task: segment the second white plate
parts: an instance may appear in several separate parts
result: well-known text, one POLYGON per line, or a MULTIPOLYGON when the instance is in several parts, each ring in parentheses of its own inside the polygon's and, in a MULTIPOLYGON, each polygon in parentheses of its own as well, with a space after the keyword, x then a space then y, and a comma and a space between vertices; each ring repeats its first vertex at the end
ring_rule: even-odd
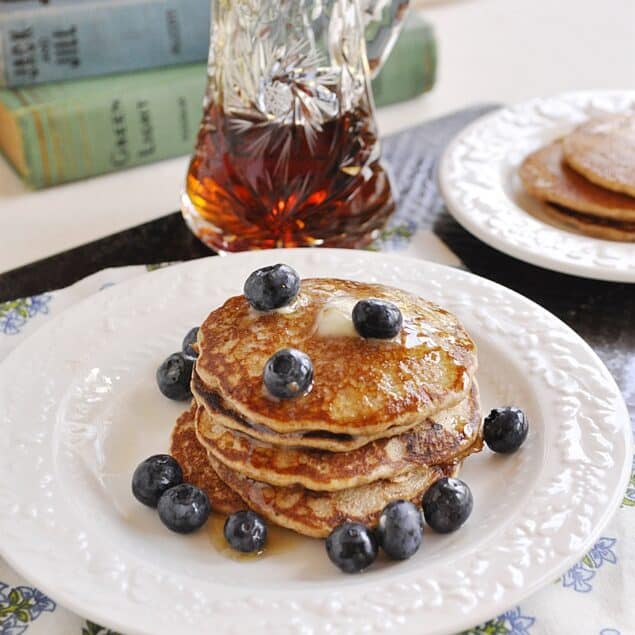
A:
POLYGON ((547 98, 537 98, 483 117, 466 128, 450 143, 439 165, 439 181, 442 193, 449 210, 459 223, 475 236, 500 251, 535 265, 561 272, 596 279, 635 283, 635 244, 610 241, 589 237, 558 226, 542 212, 543 204, 525 193, 517 173, 519 165, 528 154, 543 145, 570 132, 578 124, 591 117, 605 113, 635 111, 635 91, 613 91, 609 92, 575 92, 547 98))

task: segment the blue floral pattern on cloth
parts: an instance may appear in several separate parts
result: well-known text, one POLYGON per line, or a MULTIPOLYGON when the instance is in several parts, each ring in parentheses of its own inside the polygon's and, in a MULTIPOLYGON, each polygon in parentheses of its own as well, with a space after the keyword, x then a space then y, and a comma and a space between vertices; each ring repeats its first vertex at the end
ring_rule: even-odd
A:
POLYGON ((623 502, 623 506, 635 507, 635 455, 633 458, 632 471, 631 476, 623 502))
POLYGON ((146 264, 145 267, 146 271, 149 272, 155 271, 167 267, 171 266, 172 264, 176 264, 176 262, 172 261, 167 261, 158 263, 150 264, 146 264))
POLYGON ((119 634, 111 630, 94 623, 90 621, 86 621, 85 625, 82 628, 82 635, 119 635, 119 634))
POLYGON ((564 587, 569 588, 581 593, 589 593, 592 589, 591 581, 595 576, 598 569, 602 567, 604 563, 617 564, 617 557, 613 549, 616 542, 616 538, 605 537, 601 537, 582 560, 569 569, 562 577, 562 583, 564 587))
POLYGON ((20 635, 25 632, 29 625, 44 612, 53 612, 56 608, 56 603, 35 588, 24 586, 11 587, 7 584, 0 582, 0 635, 20 635))
POLYGON ((19 333, 21 329, 28 320, 38 314, 47 314, 49 311, 49 303, 53 296, 50 294, 42 294, 34 296, 0 303, 0 333, 7 335, 15 335, 19 333))
POLYGON ((530 635, 530 630, 536 620, 532 617, 523 614, 520 607, 516 607, 489 621, 482 625, 464 632, 463 635, 530 635))
POLYGON ((417 229, 417 224, 412 220, 407 220, 398 224, 390 226, 383 230, 368 249, 372 251, 397 251, 406 248, 409 242, 417 229))

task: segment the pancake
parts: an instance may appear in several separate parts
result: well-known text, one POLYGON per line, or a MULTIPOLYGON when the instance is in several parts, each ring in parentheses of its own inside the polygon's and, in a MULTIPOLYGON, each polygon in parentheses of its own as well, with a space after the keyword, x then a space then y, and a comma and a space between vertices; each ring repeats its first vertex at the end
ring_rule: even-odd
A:
POLYGON ((567 163, 586 178, 599 186, 635 197, 635 113, 610 115, 594 118, 582 124, 563 140, 563 151, 567 163))
POLYGON ((386 286, 333 279, 303 279, 298 298, 291 310, 260 313, 251 308, 244 296, 235 296, 209 315, 200 328, 198 337, 199 355, 195 368, 206 390, 218 393, 231 408, 250 421, 284 434, 300 430, 367 436, 395 426, 415 425, 430 415, 454 406, 466 397, 476 366, 476 346, 457 319, 450 313, 412 294, 386 286), (348 317, 356 300, 373 297, 387 299, 399 306, 404 318, 404 327, 394 340, 366 340, 356 335, 342 336, 324 335, 317 326, 319 316, 334 306, 333 301, 349 304, 348 317), (299 348, 311 357, 314 367, 314 384, 309 394, 290 400, 277 400, 268 395, 261 382, 264 364, 272 354, 284 347, 299 348))
POLYGON ((607 240, 627 242, 635 242, 635 222, 625 223, 578 213, 558 206, 546 205, 544 211, 545 216, 549 217, 566 228, 571 229, 588 236, 607 240))
POLYGON ((635 222, 635 198, 605 189, 591 182, 570 168, 564 161, 562 140, 557 140, 527 156, 519 169, 519 175, 526 190, 535 197, 560 205, 583 214, 589 214, 598 217, 628 222, 635 222))
POLYGON ((441 464, 464 459, 468 455, 482 448, 480 412, 475 382, 469 397, 454 408, 435 416, 399 435, 374 441, 352 451, 343 453, 301 448, 282 448, 256 440, 249 436, 224 427, 203 408, 198 408, 196 428, 199 441, 215 458, 229 468, 252 479, 279 486, 301 485, 314 491, 337 491, 395 477, 419 466, 441 464))
POLYGON ((285 433, 279 433, 261 424, 255 424, 239 413, 231 409, 218 393, 205 389, 194 372, 192 391, 198 404, 206 408, 209 413, 223 426, 246 434, 253 438, 275 445, 285 447, 300 447, 327 450, 335 452, 346 452, 360 447, 376 439, 401 433, 410 429, 412 425, 394 426, 370 435, 363 436, 323 431, 311 431, 301 430, 285 433))
POLYGON ((287 487, 277 487, 251 479, 227 467, 210 455, 209 461, 221 479, 244 499, 252 509, 269 521, 307 536, 319 538, 325 537, 337 526, 347 520, 375 526, 384 507, 390 502, 399 499, 410 500, 419 505, 422 497, 431 484, 443 476, 451 476, 458 473, 458 464, 418 468, 391 480, 382 480, 360 487, 331 492, 314 492, 301 486, 287 487))
POLYGON ((246 508, 245 502, 230 488, 220 479, 210 464, 206 450, 199 444, 195 430, 195 415, 196 407, 193 403, 189 410, 181 414, 177 420, 171 436, 170 453, 177 461, 182 469, 185 481, 195 485, 205 491, 209 498, 211 506, 214 511, 229 514, 246 508))

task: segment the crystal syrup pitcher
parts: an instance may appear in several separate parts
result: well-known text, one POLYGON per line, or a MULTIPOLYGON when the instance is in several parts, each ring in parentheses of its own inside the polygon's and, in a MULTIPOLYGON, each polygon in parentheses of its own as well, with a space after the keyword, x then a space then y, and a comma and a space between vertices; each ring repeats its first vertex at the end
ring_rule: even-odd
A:
POLYGON ((381 163, 370 80, 390 51, 407 8, 408 0, 212 0, 212 22, 204 112, 182 199, 183 216, 194 233, 214 250, 225 251, 298 246, 362 246, 373 240, 395 207, 388 177, 381 163))

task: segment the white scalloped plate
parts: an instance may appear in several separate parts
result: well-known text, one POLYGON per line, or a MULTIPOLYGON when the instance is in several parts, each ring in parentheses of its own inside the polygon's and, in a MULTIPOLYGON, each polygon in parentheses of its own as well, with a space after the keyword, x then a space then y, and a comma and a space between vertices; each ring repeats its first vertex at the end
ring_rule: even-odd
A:
POLYGON ((519 165, 528 154, 543 145, 570 132, 575 126, 590 117, 601 114, 635 110, 635 91, 598 91, 569 93, 547 98, 537 98, 483 117, 460 132, 446 149, 439 165, 439 184, 447 206, 457 221, 471 233, 489 245, 509 255, 538 266, 583 277, 613 281, 635 283, 635 243, 623 243, 592 238, 560 226, 545 214, 545 206, 524 191, 517 173, 519 165))
POLYGON ((416 260, 366 252, 324 249, 257 252, 196 261, 151 273, 103 291, 50 321, 0 365, 0 501, 0 550, 10 564, 57 601, 80 614, 126 634, 331 633, 394 632, 417 635, 454 633, 498 614, 556 577, 583 555, 617 507, 625 489, 631 462, 631 432, 625 405, 613 379, 592 350, 570 329, 539 306, 503 287, 460 270, 416 260), (236 562, 217 552, 206 530, 184 538, 162 527, 154 511, 137 504, 130 492, 131 473, 140 459, 167 449, 170 429, 181 408, 161 396, 155 386, 154 369, 166 355, 178 348, 183 334, 229 296, 241 292, 243 281, 254 268, 280 261, 288 262, 304 276, 334 276, 393 284, 431 299, 456 313, 479 344, 479 377, 484 409, 511 402, 525 408, 533 425, 523 450, 506 458, 486 451, 467 460, 461 476, 473 487, 475 511, 461 531, 443 537, 427 530, 422 550, 406 563, 379 562, 361 576, 342 575, 328 562, 322 542, 299 537, 286 548, 254 562, 236 562))

